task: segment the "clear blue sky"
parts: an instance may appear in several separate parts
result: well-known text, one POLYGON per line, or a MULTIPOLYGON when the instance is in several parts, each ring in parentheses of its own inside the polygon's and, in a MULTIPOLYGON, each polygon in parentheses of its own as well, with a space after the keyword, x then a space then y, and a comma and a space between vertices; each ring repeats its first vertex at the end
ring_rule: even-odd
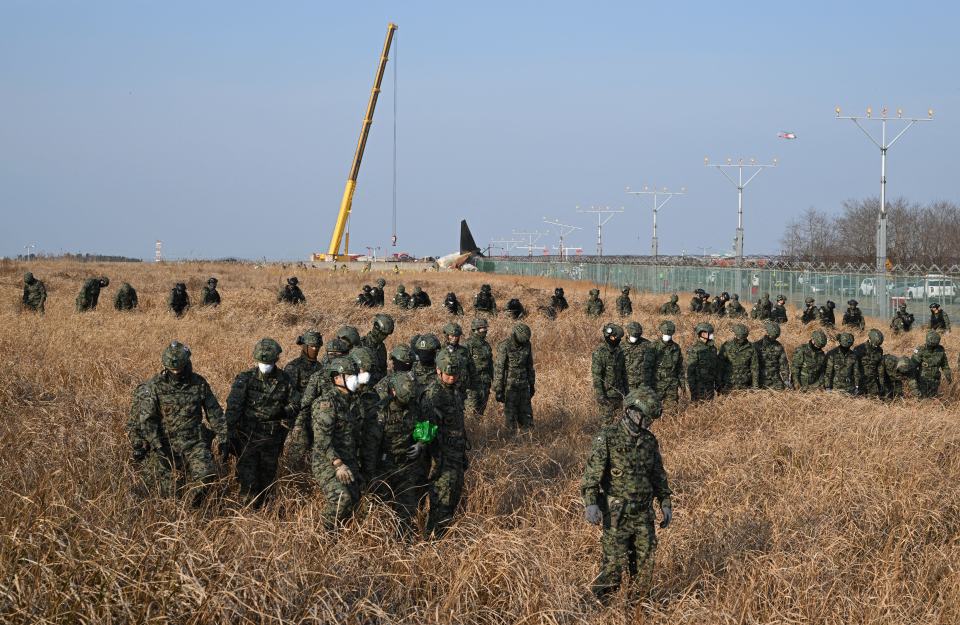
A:
MULTIPOLYGON (((703 166, 703 157, 780 157, 781 166, 758 176, 746 193, 746 252, 776 252, 784 223, 810 205, 833 213, 846 198, 878 194, 879 154, 851 123, 834 120, 834 106, 858 112, 885 104, 919 115, 934 107, 936 121, 911 130, 890 153, 889 193, 917 201, 960 200, 955 151, 960 142, 956 3, 826 3, 662 3, 240 2, 60 2, 1 0, 0 13, 0 254, 15 255, 30 241, 47 251, 93 251, 148 257, 158 237, 171 257, 302 258, 327 246, 388 21, 399 23, 399 250, 437 255, 456 247, 459 219, 467 218, 480 245, 518 229, 542 229, 543 215, 585 227, 571 239, 590 253, 596 244, 592 218, 575 213, 575 205, 626 206, 604 231, 608 253, 647 253, 650 234, 649 202, 625 195, 624 188, 653 184, 689 188, 661 213, 661 251, 726 250, 734 237, 736 190, 717 172, 703 166), (796 142, 777 140, 780 130, 797 132, 796 142)), ((392 158, 392 70, 390 66, 359 180, 352 225, 353 249, 376 244, 389 250, 392 158)))

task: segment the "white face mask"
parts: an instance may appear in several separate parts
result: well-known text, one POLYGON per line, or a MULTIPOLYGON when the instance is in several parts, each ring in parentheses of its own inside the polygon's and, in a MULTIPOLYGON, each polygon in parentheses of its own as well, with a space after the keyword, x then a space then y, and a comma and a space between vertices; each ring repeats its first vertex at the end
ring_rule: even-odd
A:
POLYGON ((714 334, 712 333, 711 332, 708 336, 708 340, 714 340, 714 334))
POLYGON ((637 337, 631 336, 628 338, 629 342, 633 344, 637 343, 638 339, 637 337))
POLYGON ((369 372, 363 371, 358 374, 357 378, 360 385, 366 385, 369 383, 371 376, 369 372))
POLYGON ((257 366, 261 374, 267 374, 271 372, 274 368, 274 364, 260 363, 258 361, 257 366))
POLYGON ((670 342, 672 339, 672 335, 668 335, 664 334, 662 337, 663 342, 666 343, 670 342))
POLYGON ((347 390, 351 392, 355 392, 359 386, 358 375, 349 375, 345 377, 345 382, 347 390))

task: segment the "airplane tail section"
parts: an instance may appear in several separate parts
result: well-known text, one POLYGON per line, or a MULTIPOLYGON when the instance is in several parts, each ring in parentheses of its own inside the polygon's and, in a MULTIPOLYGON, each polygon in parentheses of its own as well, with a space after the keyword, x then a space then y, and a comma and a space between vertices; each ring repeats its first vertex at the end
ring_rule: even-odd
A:
POLYGON ((460 247, 459 249, 461 254, 481 254, 480 248, 478 247, 468 226, 466 220, 461 220, 460 243, 460 247))

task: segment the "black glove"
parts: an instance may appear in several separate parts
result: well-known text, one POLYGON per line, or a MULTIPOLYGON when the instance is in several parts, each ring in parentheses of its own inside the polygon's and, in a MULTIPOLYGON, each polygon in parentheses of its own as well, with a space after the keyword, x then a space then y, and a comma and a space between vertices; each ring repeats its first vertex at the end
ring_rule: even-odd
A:
POLYGON ((503 391, 497 391, 495 394, 495 400, 499 403, 504 403, 505 401, 505 395, 503 391))
POLYGON ((598 505, 594 504, 592 505, 586 506, 585 511, 584 517, 587 522, 594 525, 599 525, 602 520, 602 514, 600 510, 598 505))
POLYGON ((668 527, 672 520, 672 504, 671 500, 668 496, 660 502, 661 510, 663 518, 659 526, 660 528, 664 528, 668 527))

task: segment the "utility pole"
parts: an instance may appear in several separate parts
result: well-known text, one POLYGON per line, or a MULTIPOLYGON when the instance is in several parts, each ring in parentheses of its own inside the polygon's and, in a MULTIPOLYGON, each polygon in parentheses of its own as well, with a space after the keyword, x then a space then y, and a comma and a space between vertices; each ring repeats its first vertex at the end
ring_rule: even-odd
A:
POLYGON ((653 201, 653 231, 651 243, 651 254, 656 261, 658 258, 658 248, 657 219, 658 211, 666 205, 674 195, 685 195, 685 187, 681 187, 680 191, 670 192, 667 187, 663 187, 659 190, 655 187, 651 188, 645 185, 641 191, 631 191, 629 186, 625 189, 627 193, 633 195, 652 195, 653 201), (661 203, 658 196, 665 196, 665 198, 661 203))
POLYGON ((624 212, 623 206, 619 209, 612 209, 609 207, 600 208, 591 206, 590 209, 583 210, 578 205, 576 208, 578 213, 590 213, 597 214, 597 256, 603 256, 602 227, 612 219, 615 214, 624 212), (605 218, 602 216, 609 215, 605 218))
POLYGON ((917 118, 903 117, 903 110, 898 107, 896 120, 907 123, 894 138, 888 142, 887 135, 888 109, 884 106, 881 110, 880 118, 872 118, 872 107, 866 108, 866 117, 854 116, 842 116, 839 105, 835 110, 837 119, 850 119, 860 129, 881 152, 880 206, 877 220, 876 239, 876 259, 877 287, 874 291, 880 299, 879 304, 879 315, 884 319, 890 317, 889 302, 886 286, 887 278, 887 217, 886 194, 886 160, 887 152, 903 135, 910 128, 917 122, 933 121, 933 109, 928 109, 927 118, 917 118), (881 137, 879 141, 862 125, 860 121, 879 121, 881 125, 881 137))
POLYGON ((734 249, 738 267, 742 266, 743 260, 744 233, 743 226, 743 190, 760 172, 767 168, 777 167, 778 159, 774 157, 771 164, 760 164, 752 157, 745 163, 742 157, 735 164, 731 158, 727 158, 725 164, 711 164, 708 158, 704 158, 704 166, 714 167, 738 189, 738 218, 734 249), (735 180, 724 170, 735 167, 738 171, 738 178, 735 180), (744 168, 756 170, 744 181, 743 172, 744 168))
POLYGON ((565 259, 566 255, 566 249, 564 246, 564 240, 566 236, 575 230, 579 230, 583 228, 575 226, 560 223, 559 221, 553 220, 548 220, 545 216, 542 221, 547 224, 557 226, 559 233, 559 244, 557 248, 560 252, 561 260, 565 259))
POLYGON ((539 249, 536 245, 540 238, 548 234, 548 231, 521 231, 513 230, 512 235, 525 238, 526 240, 526 245, 522 245, 522 241, 516 246, 526 248, 529 256, 532 256, 533 249, 539 249))

